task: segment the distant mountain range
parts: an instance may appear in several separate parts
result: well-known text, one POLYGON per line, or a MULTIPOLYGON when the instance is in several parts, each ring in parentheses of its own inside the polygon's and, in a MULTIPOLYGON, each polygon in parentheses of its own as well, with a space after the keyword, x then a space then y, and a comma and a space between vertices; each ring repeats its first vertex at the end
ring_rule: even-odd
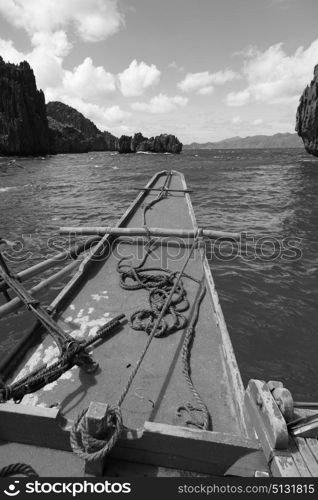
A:
POLYGON ((184 149, 248 149, 285 148, 303 148, 303 141, 297 134, 289 133, 278 133, 270 136, 262 135, 249 136, 244 138, 238 136, 220 141, 216 142, 199 143, 195 142, 183 146, 184 149))

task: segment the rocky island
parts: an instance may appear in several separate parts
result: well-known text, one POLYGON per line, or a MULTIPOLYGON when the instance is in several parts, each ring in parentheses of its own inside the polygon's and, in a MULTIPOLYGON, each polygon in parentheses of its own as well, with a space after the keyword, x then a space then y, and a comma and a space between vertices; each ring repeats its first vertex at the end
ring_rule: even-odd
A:
POLYGON ((296 131, 303 141, 306 151, 314 156, 318 156, 318 115, 317 111, 318 101, 318 65, 316 65, 314 71, 314 77, 310 84, 306 88, 301 96, 299 105, 297 110, 296 123, 296 131))
POLYGON ((65 153, 81 153, 91 151, 117 151, 121 153, 135 153, 140 151, 158 153, 180 153, 182 149, 182 144, 174 135, 164 134, 149 138, 144 137, 140 132, 131 137, 123 135, 119 139, 109 132, 99 130, 94 123, 75 109, 61 102, 56 101, 45 104, 45 97, 43 92, 37 89, 35 77, 32 69, 27 62, 23 62, 18 65, 4 62, 0 55, 0 155, 39 155, 65 153))
POLYGON ((119 153, 134 153, 139 152, 166 153, 172 153, 177 154, 181 152, 182 148, 182 143, 173 135, 166 134, 162 134, 158 136, 149 138, 144 137, 141 133, 136 133, 133 137, 124 135, 120 137, 118 145, 118 149, 119 153))
POLYGON ((23 62, 18 65, 5 63, 0 55, 0 153, 3 155, 42 155, 47 153, 50 149, 49 142, 49 130, 44 95, 42 91, 37 90, 36 83, 33 71, 27 62, 23 62))

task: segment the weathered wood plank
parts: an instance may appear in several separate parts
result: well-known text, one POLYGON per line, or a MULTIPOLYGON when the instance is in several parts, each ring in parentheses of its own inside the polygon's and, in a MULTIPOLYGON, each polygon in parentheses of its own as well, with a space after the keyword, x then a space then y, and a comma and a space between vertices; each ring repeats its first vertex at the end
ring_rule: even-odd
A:
MULTIPOLYGON (((145 422, 143 429, 123 431, 122 436, 112 451, 111 456, 129 461, 182 469, 196 472, 223 475, 233 463, 252 451, 259 451, 258 442, 225 433, 205 431, 150 422, 145 422)), ((0 408, 0 439, 4 441, 10 441, 50 448, 70 451, 69 436, 69 430, 72 422, 66 422, 56 408, 45 408, 37 406, 32 407, 7 403, 0 408)), ((244 475, 248 474, 248 467, 244 467, 244 475)))
POLYGON ((318 475, 318 465, 316 460, 314 456, 311 451, 310 447, 307 444, 306 439, 302 438, 296 438, 295 436, 294 441, 309 471, 312 476, 317 477, 318 475))
POLYGON ((0 405, 0 440, 16 442, 38 446, 70 451, 69 438, 68 432, 65 431, 63 427, 66 423, 58 408, 46 408, 39 406, 31 406, 9 402, 0 405))
POLYGON ((295 464, 298 469, 301 476, 302 477, 310 477, 312 476, 309 469, 300 452, 294 440, 291 436, 290 440, 290 444, 289 448, 293 459, 295 464))
POLYGON ((224 433, 206 431, 150 422, 145 422, 143 431, 137 447, 135 441, 133 445, 129 440, 120 440, 119 445, 114 450, 113 456, 119 458, 117 453, 129 460, 156 465, 163 465, 167 467, 180 468, 191 471, 220 475, 224 474, 233 463, 252 451, 258 450, 259 446, 257 442, 245 438, 224 433), (120 451, 121 446, 124 452, 120 451))
POLYGON ((258 436, 261 441, 264 452, 267 459, 271 456, 272 450, 286 450, 288 446, 289 437, 286 423, 269 389, 264 381, 254 380, 250 380, 246 392, 245 400, 247 409, 251 417, 255 429, 258 436))
POLYGON ((290 456, 274 456, 270 464, 271 472, 274 477, 302 477, 292 457, 290 456))
MULTIPOLYGON (((108 405, 104 403, 100 403, 92 402, 90 405, 86 414, 87 424, 87 429, 91 436, 99 438, 103 423, 107 415, 108 405)), ((96 460, 85 463, 85 473, 98 476, 103 476, 104 466, 105 465, 103 460, 96 460)), ((87 450, 89 452, 93 450, 87 450)))
POLYGON ((318 440, 313 438, 307 438, 306 440, 309 447, 318 464, 318 440))

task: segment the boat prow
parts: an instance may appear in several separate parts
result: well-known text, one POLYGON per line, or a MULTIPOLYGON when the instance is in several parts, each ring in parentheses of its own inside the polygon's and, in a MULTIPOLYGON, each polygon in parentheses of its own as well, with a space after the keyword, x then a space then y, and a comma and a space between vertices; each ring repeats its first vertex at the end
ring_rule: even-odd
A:
MULTIPOLYGON (((94 373, 77 363, 52 382, 31 393, 27 393, 20 404, 9 401, 0 406, 0 439, 4 441, 2 449, 6 461, 27 461, 43 476, 77 476, 85 473, 82 458, 71 452, 70 430, 79 417, 85 415, 87 428, 93 437, 111 410, 114 420, 119 410, 124 426, 119 429, 117 442, 108 453, 86 460, 86 472, 100 475, 106 471, 111 475, 111 467, 120 468, 122 475, 139 467, 166 468, 176 471, 192 471, 198 474, 224 475, 231 467, 232 474, 249 475, 267 466, 244 408, 244 389, 210 269, 184 177, 181 173, 164 171, 156 174, 142 190, 116 226, 128 230, 124 236, 115 230, 104 235, 81 264, 79 270, 50 306, 58 327, 80 343, 88 342, 101 332, 105 325, 120 314, 125 314, 126 319, 107 335, 103 334, 94 346, 93 357, 99 368, 94 373), (175 236, 161 236, 152 232, 153 227, 171 231, 175 236), (135 235, 131 228, 140 228, 141 236, 135 235), (180 230, 187 231, 188 237, 180 236, 180 230)), ((29 338, 33 339, 18 366, 5 366, 7 383, 15 383, 30 376, 44 362, 48 367, 58 360, 59 350, 51 335, 45 335, 38 326, 29 338)), ((114 433, 117 424, 112 421, 114 433)))

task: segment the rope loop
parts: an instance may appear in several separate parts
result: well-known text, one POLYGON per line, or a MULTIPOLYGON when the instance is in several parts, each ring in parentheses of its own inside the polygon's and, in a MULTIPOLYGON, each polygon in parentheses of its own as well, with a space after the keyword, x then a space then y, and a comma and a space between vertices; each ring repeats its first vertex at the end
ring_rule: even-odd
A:
MULTIPOLYGON (((135 330, 143 331, 150 335, 154 326, 156 320, 159 315, 154 311, 146 309, 143 309, 132 314, 129 323, 131 327, 135 330)), ((155 337, 160 337, 164 336, 168 326, 165 320, 163 318, 159 324, 156 330, 155 337)))
POLYGON ((70 441, 73 452, 75 453, 87 462, 91 462, 104 459, 114 446, 118 440, 123 429, 122 414, 119 406, 110 406, 105 417, 102 422, 100 428, 97 433, 96 437, 92 436, 88 429, 87 413, 88 409, 85 409, 80 413, 71 430, 70 437, 70 441))

